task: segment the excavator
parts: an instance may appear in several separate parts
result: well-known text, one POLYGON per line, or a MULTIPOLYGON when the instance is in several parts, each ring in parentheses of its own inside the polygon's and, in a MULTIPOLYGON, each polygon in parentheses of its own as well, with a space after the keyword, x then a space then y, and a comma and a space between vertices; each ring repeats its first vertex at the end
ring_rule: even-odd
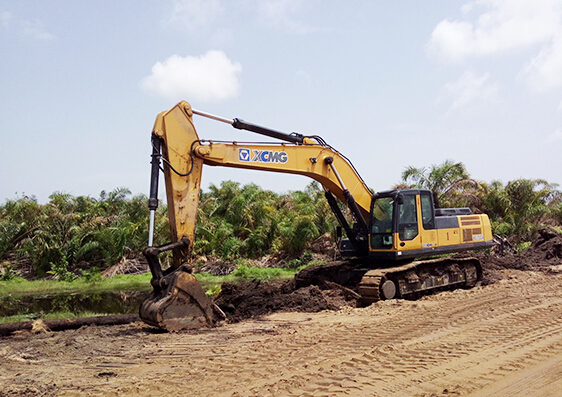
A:
POLYGON ((339 224, 338 235, 346 234, 347 238, 341 239, 340 252, 344 260, 305 269, 295 276, 296 286, 309 285, 319 278, 351 287, 360 295, 360 304, 367 305, 382 299, 411 298, 436 290, 474 287, 482 278, 482 267, 475 257, 443 255, 492 247, 493 237, 487 214, 475 214, 468 208, 435 208, 432 191, 420 189, 397 189, 372 193, 349 160, 318 136, 307 136, 294 132, 289 134, 236 119, 232 120, 193 109, 187 101, 181 101, 171 109, 157 115, 152 134, 151 184, 148 205, 150 210, 148 247, 143 252, 151 269, 153 291, 141 305, 139 315, 145 323, 170 331, 211 326, 225 319, 225 315, 206 295, 191 271, 190 264, 194 240, 203 165, 240 168, 303 175, 317 181, 323 187, 327 201, 339 224), (279 142, 266 143, 208 140, 199 138, 193 122, 194 114, 232 125, 236 129, 245 130, 275 139, 279 142), (159 172, 163 170, 171 231, 171 242, 162 246, 153 246, 155 214, 158 205, 159 172), (164 271, 158 255, 172 250, 172 264, 164 271))

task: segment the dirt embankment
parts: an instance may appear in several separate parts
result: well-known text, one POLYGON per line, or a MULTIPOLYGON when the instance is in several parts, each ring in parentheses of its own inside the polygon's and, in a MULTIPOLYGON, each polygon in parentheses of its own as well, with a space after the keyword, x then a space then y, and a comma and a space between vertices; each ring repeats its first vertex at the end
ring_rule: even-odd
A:
POLYGON ((531 244, 529 248, 517 254, 501 256, 493 255, 483 255, 482 260, 488 270, 492 271, 502 269, 507 269, 528 270, 550 272, 556 273, 562 271, 560 264, 562 257, 562 235, 553 229, 547 228, 539 229, 539 234, 531 244))
POLYGON ((319 312, 323 310, 337 310, 347 304, 355 304, 354 300, 348 298, 341 290, 333 289, 321 289, 317 286, 313 285, 303 288, 295 288, 294 280, 282 282, 261 282, 257 280, 248 283, 234 284, 227 283, 223 284, 221 293, 214 302, 225 312, 229 322, 236 322, 253 317, 260 316, 280 311, 319 312))

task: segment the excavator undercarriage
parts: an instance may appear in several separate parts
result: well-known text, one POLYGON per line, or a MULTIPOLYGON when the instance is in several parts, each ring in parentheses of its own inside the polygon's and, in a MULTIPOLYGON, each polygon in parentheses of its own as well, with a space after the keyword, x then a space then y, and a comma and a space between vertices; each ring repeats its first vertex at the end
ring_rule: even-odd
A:
POLYGON ((426 294, 441 290, 457 288, 469 288, 473 287, 482 280, 482 270, 479 260, 473 257, 449 258, 443 258, 402 262, 404 263, 377 263, 377 268, 370 267, 359 260, 351 261, 338 261, 322 266, 306 268, 294 276, 297 288, 313 285, 323 286, 327 282, 333 282, 356 291, 360 296, 358 304, 363 307, 380 300, 400 298, 414 299, 426 294))

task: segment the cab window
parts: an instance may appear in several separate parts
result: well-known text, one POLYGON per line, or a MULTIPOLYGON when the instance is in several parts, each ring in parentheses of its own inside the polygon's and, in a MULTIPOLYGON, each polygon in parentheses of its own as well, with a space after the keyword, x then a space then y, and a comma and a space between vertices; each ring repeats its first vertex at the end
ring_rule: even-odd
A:
POLYGON ((401 201, 398 205, 399 222, 398 223, 399 238, 403 241, 413 240, 418 234, 417 214, 416 207, 416 195, 404 195, 401 201))
POLYGON ((435 229, 434 220, 434 207, 432 197, 430 192, 421 192, 420 197, 422 217, 423 228, 426 230, 435 229))
POLYGON ((376 249, 389 249, 393 247, 392 231, 393 225, 394 199, 391 197, 381 197, 383 198, 378 198, 374 201, 371 212, 371 232, 370 236, 371 244, 371 248, 376 249))

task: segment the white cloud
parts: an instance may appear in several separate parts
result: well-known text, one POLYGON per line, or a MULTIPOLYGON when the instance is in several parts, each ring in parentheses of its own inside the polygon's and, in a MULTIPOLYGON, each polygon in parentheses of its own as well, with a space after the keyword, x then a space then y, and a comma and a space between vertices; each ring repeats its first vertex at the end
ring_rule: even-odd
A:
POLYGON ((0 9, 0 23, 3 28, 8 29, 20 34, 39 40, 51 40, 55 38, 55 35, 46 30, 43 23, 39 19, 29 20, 18 20, 14 18, 12 13, 3 9, 0 9))
POLYGON ((174 9, 170 18, 170 22, 173 24, 179 25, 191 31, 196 31, 209 28, 217 18, 224 14, 224 8, 219 0, 174 0, 174 9))
POLYGON ((156 94, 175 101, 181 99, 205 101, 215 101, 228 99, 234 97, 238 94, 240 86, 239 76, 242 71, 242 65, 233 62, 221 51, 211 50, 199 57, 190 56, 182 57, 177 55, 173 55, 162 62, 157 62, 152 68, 152 73, 141 81, 141 87, 144 91, 156 94))
POLYGON ((560 31, 562 20, 562 2, 558 0, 477 0, 465 4, 460 10, 466 15, 466 19, 470 19, 468 15, 478 10, 482 11, 474 21, 467 20, 459 21, 444 20, 436 26, 427 45, 428 54, 444 62, 460 62, 470 57, 501 53, 506 51, 522 49, 534 45, 547 43, 560 31))
POLYGON ((27 20, 22 22, 21 27, 22 25, 22 30, 24 35, 40 40, 51 40, 55 38, 53 34, 45 30, 42 22, 36 19, 31 21, 27 20))
POLYGON ((544 141, 544 143, 549 143, 562 142, 562 129, 558 129, 548 136, 544 141))
POLYGON ((553 88, 562 87, 562 31, 557 36, 553 38, 551 42, 543 47, 537 56, 527 62, 517 77, 527 82, 530 87, 536 91, 546 91, 553 88))
POLYGON ((486 104, 497 100, 498 88, 497 84, 490 83, 490 76, 488 72, 481 75, 477 75, 473 72, 467 70, 456 82, 448 83, 442 88, 442 95, 438 98, 438 102, 445 102, 450 103, 449 111, 453 111, 477 103, 482 104, 486 104))
POLYGON ((266 1, 256 1, 258 15, 258 19, 261 21, 262 25, 272 28, 282 30, 288 33, 301 34, 306 34, 320 30, 311 26, 301 20, 303 15, 307 15, 306 8, 311 5, 310 1, 296 0, 270 0, 266 1))

